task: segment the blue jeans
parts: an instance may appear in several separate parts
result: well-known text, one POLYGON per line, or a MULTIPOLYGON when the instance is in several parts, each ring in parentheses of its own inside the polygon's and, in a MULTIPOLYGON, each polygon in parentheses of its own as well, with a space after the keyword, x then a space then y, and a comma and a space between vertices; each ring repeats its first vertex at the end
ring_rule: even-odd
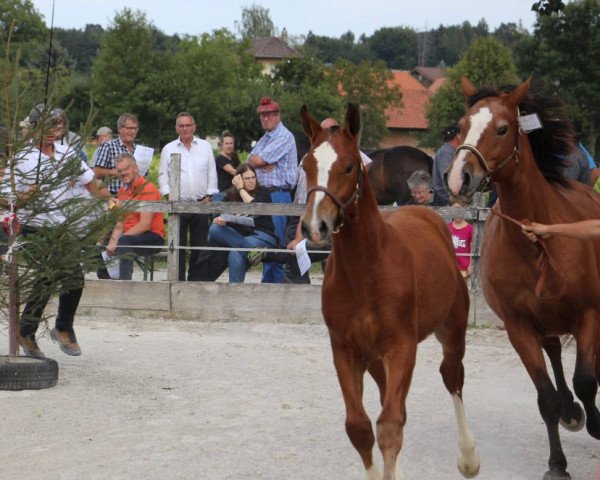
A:
MULTIPOLYGON (((276 241, 274 237, 264 232, 257 230, 251 235, 245 236, 240 233, 231 227, 212 224, 209 229, 209 242, 213 243, 219 246, 235 248, 258 248, 262 247, 271 248, 275 247, 276 241)), ((244 282, 247 266, 247 251, 232 251, 228 253, 229 282, 234 283, 239 283, 244 282)))
MULTIPOLYGON (((262 283, 283 283, 284 271, 283 264, 272 262, 264 262, 263 266, 262 283)), ((280 245, 284 248, 287 244, 285 240, 285 233, 287 221, 287 216, 272 216, 272 219, 277 237, 280 245)), ((279 203, 288 204, 292 203, 291 194, 288 192, 271 192, 270 195, 272 203, 279 203)))
POLYGON ((117 251, 119 257, 119 280, 131 280, 133 272, 133 255, 149 255, 160 252, 160 247, 164 246, 164 239, 159 235, 150 231, 137 235, 128 235, 124 234, 119 237, 117 251), (145 248, 136 248, 133 246, 155 246, 155 249, 145 248), (125 257, 120 256, 125 255, 125 257))

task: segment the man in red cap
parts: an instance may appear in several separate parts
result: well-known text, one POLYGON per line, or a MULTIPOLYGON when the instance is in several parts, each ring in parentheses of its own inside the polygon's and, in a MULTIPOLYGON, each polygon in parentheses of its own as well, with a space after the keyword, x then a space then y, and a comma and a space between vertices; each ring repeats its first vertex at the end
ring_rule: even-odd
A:
MULTIPOLYGON (((265 133, 250 153, 247 161, 256 169, 259 184, 269 188, 272 203, 292 203, 291 192, 295 185, 297 174, 297 157, 295 140, 292 134, 281 122, 281 110, 279 104, 268 97, 263 97, 257 110, 265 133)), ((276 263, 263 263, 262 283, 281 283, 283 279, 283 265, 276 263)), ((285 240, 286 216, 273 216, 273 221, 276 233, 282 246, 286 244, 285 240)))

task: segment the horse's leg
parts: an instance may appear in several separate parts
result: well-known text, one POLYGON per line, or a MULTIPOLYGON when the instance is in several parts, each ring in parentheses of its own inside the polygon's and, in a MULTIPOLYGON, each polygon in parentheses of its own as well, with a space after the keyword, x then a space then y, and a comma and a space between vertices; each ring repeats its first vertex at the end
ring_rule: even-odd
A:
POLYGON ((586 427, 590 435, 600 440, 600 413, 595 404, 595 400, 598 387, 595 368, 597 363, 595 362, 600 336, 596 313, 592 311, 585 312, 581 323, 577 330, 576 336, 577 342, 577 354, 576 365, 573 380, 574 389, 577 396, 582 402, 587 416, 586 427))
MULTIPOLYGON (((406 408, 405 404, 411 380, 416 358, 417 342, 408 335, 397 342, 393 350, 386 353, 382 360, 387 376, 387 384, 381 413, 377 421, 377 441, 383 457, 384 465, 383 480, 395 480, 397 459, 403 443, 403 430, 406 420, 406 408)), ((402 478, 400 472, 398 478, 402 478)))
POLYGON ((346 409, 346 420, 345 425, 347 434, 352 444, 361 457, 366 473, 366 480, 381 480, 381 474, 373 462, 373 448, 375 440, 371 422, 364 408, 362 400, 363 394, 363 381, 366 365, 347 347, 342 346, 332 338, 331 341, 334 365, 336 369, 346 409))
POLYGON ((377 384, 380 394, 380 404, 383 405, 386 389, 386 379, 385 370, 383 364, 381 360, 376 361, 371 363, 368 368, 369 373, 377 384))
POLYGON ((562 449, 558 427, 560 416, 560 397, 549 377, 546 366, 541 346, 541 340, 538 333, 532 329, 522 325, 523 319, 510 319, 504 318, 507 333, 512 344, 519 356, 535 386, 537 393, 538 408, 546 426, 549 440, 550 454, 548 463, 549 468, 542 480, 571 479, 570 475, 566 472, 567 461, 562 449))
MULTIPOLYGON (((445 325, 436 332, 436 337, 443 347, 443 359, 440 367, 440 371, 444 384, 451 396, 454 405, 458 434, 458 445, 459 453, 457 463, 458 469, 464 477, 471 478, 479 475, 480 461, 476 449, 476 442, 467 422, 462 395, 462 390, 464 382, 464 366, 462 361, 465 353, 465 337, 467 322, 462 320, 460 326, 456 323, 445 325)), ((452 317, 455 318, 468 318, 466 314, 462 317, 452 317)))
POLYGON ((561 409, 560 424, 566 429, 570 431, 579 431, 585 426, 585 415, 579 403, 574 401, 574 397, 567 384, 564 374, 561 355, 562 349, 561 342, 559 337, 554 336, 544 338, 543 343, 543 348, 547 354, 552 367, 558 392, 561 398, 561 409))

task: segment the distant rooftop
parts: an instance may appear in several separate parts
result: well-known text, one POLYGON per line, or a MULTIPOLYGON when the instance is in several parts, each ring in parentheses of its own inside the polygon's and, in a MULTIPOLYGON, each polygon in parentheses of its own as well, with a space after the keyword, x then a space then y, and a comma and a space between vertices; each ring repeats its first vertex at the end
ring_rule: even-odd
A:
POLYGON ((300 54, 288 45, 285 41, 278 37, 264 37, 260 38, 252 39, 252 44, 249 50, 252 55, 257 59, 278 59, 300 57, 300 54))

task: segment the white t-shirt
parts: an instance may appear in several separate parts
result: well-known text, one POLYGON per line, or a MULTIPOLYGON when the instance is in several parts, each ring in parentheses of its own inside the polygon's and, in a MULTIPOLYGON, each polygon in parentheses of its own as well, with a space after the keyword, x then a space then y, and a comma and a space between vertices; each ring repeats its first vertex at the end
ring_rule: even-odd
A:
MULTIPOLYGON (((68 205, 68 201, 74 198, 81 198, 81 189, 94 180, 94 173, 81 158, 66 155, 68 147, 56 145, 54 154, 51 158, 40 152, 39 149, 31 146, 16 154, 15 183, 17 192, 27 192, 35 183, 39 163, 39 184, 43 194, 44 209, 36 214, 25 208, 18 210, 19 221, 30 226, 59 225, 66 221, 64 210, 68 205), (80 171, 71 178, 65 178, 58 186, 54 185, 50 187, 47 183, 58 177, 61 171, 74 161, 78 161, 80 165, 80 171)), ((10 177, 6 174, 4 180, 10 177)))

